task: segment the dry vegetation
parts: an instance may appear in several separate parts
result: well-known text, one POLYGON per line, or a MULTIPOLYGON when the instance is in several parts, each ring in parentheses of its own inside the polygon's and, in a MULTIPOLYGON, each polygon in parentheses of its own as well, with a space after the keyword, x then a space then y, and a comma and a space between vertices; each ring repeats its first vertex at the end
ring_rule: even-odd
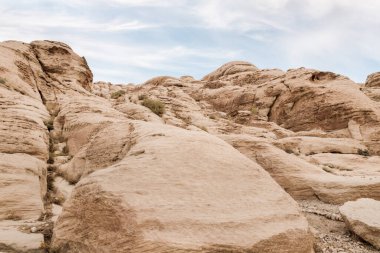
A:
POLYGON ((158 100, 149 99, 147 98, 143 100, 142 105, 150 109, 151 111, 159 116, 162 116, 164 114, 165 110, 165 104, 158 100))
POLYGON ((124 95, 125 95, 126 92, 124 90, 121 90, 117 91, 111 94, 111 98, 114 99, 116 99, 124 95))

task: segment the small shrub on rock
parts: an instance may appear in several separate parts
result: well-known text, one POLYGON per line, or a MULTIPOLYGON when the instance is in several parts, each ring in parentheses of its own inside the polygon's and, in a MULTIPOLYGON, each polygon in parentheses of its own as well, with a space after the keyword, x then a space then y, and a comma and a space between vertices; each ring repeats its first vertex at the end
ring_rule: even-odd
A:
POLYGON ((158 100, 148 99, 144 99, 142 103, 142 105, 150 109, 151 111, 159 116, 162 116, 164 114, 165 110, 165 104, 158 100))
POLYGON ((54 130, 54 123, 53 119, 49 119, 48 121, 44 122, 44 123, 46 126, 49 132, 50 131, 54 130))
POLYGON ((292 150, 288 148, 287 149, 286 147, 285 152, 289 154, 293 154, 294 153, 293 150, 292 150))
POLYGON ((118 91, 117 91, 111 94, 111 97, 112 99, 116 99, 122 96, 126 93, 124 90, 120 90, 118 91))
POLYGON ((6 83, 6 79, 5 78, 1 78, 0 76, 0 84, 5 84, 6 83))
POLYGON ((368 150, 365 150, 359 149, 358 152, 359 155, 365 156, 369 156, 370 155, 368 150))
POLYGON ((258 110, 257 107, 253 106, 252 105, 251 112, 253 115, 257 115, 258 114, 258 110))

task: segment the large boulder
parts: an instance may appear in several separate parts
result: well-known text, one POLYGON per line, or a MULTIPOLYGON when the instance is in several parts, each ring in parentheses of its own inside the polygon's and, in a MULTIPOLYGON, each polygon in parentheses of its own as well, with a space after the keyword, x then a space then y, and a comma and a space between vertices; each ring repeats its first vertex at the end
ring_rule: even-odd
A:
POLYGON ((54 228, 53 249, 59 252, 164 252, 170 251, 181 252, 218 252, 223 251, 238 252, 242 251, 257 252, 312 252, 312 240, 308 232, 308 225, 305 219, 300 213, 296 203, 276 184, 264 170, 220 139, 199 131, 189 131, 160 124, 137 122, 131 122, 132 126, 130 136, 134 143, 124 158, 112 166, 97 171, 82 179, 75 188, 54 228))
POLYGON ((79 93, 85 93, 84 90, 91 91, 91 87, 93 75, 86 62, 85 58, 78 55, 67 45, 60 42, 48 41, 32 41, 31 46, 44 72, 49 78, 51 81, 55 82, 56 87, 59 87, 60 91, 63 92, 68 89, 74 90, 79 93))
POLYGON ((342 206, 339 209, 341 213, 348 228, 360 237, 374 246, 380 250, 380 201, 375 200, 366 198, 362 198, 355 201, 351 201, 347 202, 342 206))

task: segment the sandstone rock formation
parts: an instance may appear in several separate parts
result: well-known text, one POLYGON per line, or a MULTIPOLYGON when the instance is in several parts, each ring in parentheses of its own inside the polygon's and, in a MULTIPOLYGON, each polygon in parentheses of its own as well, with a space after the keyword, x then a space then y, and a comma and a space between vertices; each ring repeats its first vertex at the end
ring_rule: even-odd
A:
POLYGON ((347 202, 339 209, 348 227, 356 234, 379 249, 380 249, 380 215, 379 217, 380 209, 380 202, 372 199, 367 199, 363 198, 355 201, 351 201, 347 202))
POLYGON ((377 73, 374 73, 368 76, 365 84, 365 87, 374 87, 372 88, 376 87, 379 88, 380 86, 380 72, 375 72, 377 73))
MULTIPOLYGON (((57 251, 82 252, 165 252, 169 251, 188 252, 231 250, 243 250, 255 252, 310 252, 311 242, 306 221, 300 215, 296 205, 262 169, 221 140, 201 132, 189 131, 163 125, 140 122, 125 122, 126 129, 119 129, 127 135, 124 141, 128 150, 117 155, 122 159, 107 162, 96 169, 102 169, 80 181, 64 208, 63 214, 59 217, 54 231, 53 246, 57 251), (271 207, 276 202, 276 208, 271 207)), ((91 142, 101 141, 104 145, 91 152, 102 155, 114 141, 101 139, 103 135, 98 135, 91 142)), ((119 122, 116 126, 122 127, 123 123, 119 122)), ((110 153, 109 158, 115 157, 110 153)))
POLYGON ((379 102, 380 102, 380 72, 376 72, 368 76, 365 84, 363 90, 364 93, 373 100, 379 102))
MULTIPOLYGON (((371 75, 363 87, 338 74, 303 68, 284 71, 276 69, 261 69, 247 62, 230 62, 199 80, 186 76, 179 78, 164 76, 151 79, 140 85, 115 85, 104 82, 92 83, 92 74, 85 59, 75 54, 69 46, 60 42, 38 41, 27 44, 8 40, 0 44, 0 114, 2 122, 0 132, 0 251, 111 252, 313 252, 313 234, 316 239, 315 250, 324 250, 326 233, 318 223, 333 219, 336 226, 344 227, 342 220, 335 212, 337 205, 360 198, 380 199, 380 104, 373 95, 377 85, 377 75, 371 75), (302 204, 302 212, 293 198, 302 204), (307 216, 312 232, 303 214, 307 216)), ((373 252, 365 244, 361 252, 373 252)), ((351 242, 361 243, 350 237, 351 242)))

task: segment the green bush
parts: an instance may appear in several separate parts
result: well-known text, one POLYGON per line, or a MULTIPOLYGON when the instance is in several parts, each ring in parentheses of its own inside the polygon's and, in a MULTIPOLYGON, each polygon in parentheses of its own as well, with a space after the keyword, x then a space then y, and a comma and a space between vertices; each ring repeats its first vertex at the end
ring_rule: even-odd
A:
POLYGON ((6 83, 6 79, 5 78, 1 78, 0 76, 0 84, 5 84, 6 83))
POLYGON ((122 96, 126 93, 124 90, 120 90, 118 91, 117 91, 111 94, 111 97, 112 99, 116 99, 122 96))
POLYGON ((148 99, 144 99, 142 103, 142 105, 150 109, 151 111, 159 116, 162 116, 164 114, 165 110, 165 104, 158 100, 148 99))

